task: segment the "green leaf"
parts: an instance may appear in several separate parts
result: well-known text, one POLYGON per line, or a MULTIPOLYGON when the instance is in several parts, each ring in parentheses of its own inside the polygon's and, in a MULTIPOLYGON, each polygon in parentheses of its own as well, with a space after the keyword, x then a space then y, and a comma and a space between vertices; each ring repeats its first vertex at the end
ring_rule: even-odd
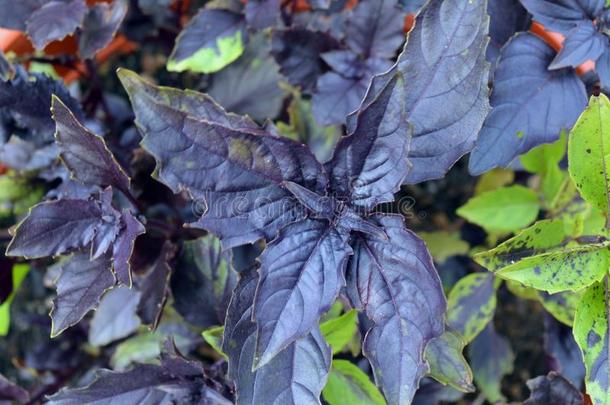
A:
POLYGON ((475 189, 475 195, 481 194, 485 192, 494 190, 507 185, 513 182, 515 175, 513 171, 511 170, 500 168, 496 168, 489 171, 480 176, 475 189))
POLYGON ((224 326, 216 326, 207 329, 202 332, 202 335, 204 339, 214 350, 220 354, 227 360, 226 354, 222 351, 222 345, 224 330, 224 326))
POLYGON ((491 250, 474 256, 475 261, 503 279, 517 281, 527 286, 553 294, 562 291, 577 291, 601 279, 610 265, 610 257, 609 242, 582 244, 572 241, 566 231, 563 221, 559 220, 543 220, 524 230, 514 237, 491 250))
POLYGON ((555 142, 541 145, 532 149, 521 157, 521 162, 525 170, 529 171, 530 173, 543 174, 547 172, 550 166, 557 166, 564 157, 566 149, 566 136, 565 132, 562 132, 560 139, 555 142))
POLYGON ((592 96, 587 107, 578 119, 571 132, 568 147, 568 162, 569 172, 579 192, 584 199, 603 212, 604 216, 608 216, 610 200, 609 187, 610 179, 609 175, 610 151, 610 101, 604 94, 598 96, 592 96))
POLYGON ((351 310, 337 318, 331 319, 325 322, 320 325, 321 331, 325 339, 332 349, 333 354, 341 352, 348 343, 349 343, 356 332, 357 326, 357 311, 351 310))
POLYGON ((494 276, 489 273, 473 273, 464 277, 457 282, 450 292, 447 301, 447 322, 450 327, 461 335, 464 339, 465 344, 469 343, 482 331, 492 318, 496 307, 496 298, 494 282, 494 276))
POLYGON ((545 309, 548 312, 559 321, 569 326, 573 324, 576 307, 580 301, 582 293, 578 292, 567 291, 551 294, 528 287, 516 281, 508 280, 506 285, 513 294, 521 298, 539 302, 545 309))
POLYGON ((573 330, 574 337, 582 352, 586 370, 585 382, 587 391, 595 405, 605 405, 610 404, 610 377, 608 373, 610 366, 610 359, 608 342, 610 338, 608 326, 610 305, 610 294, 607 275, 603 280, 592 285, 586 290, 576 311, 573 330))
POLYGON ((376 386, 370 379, 368 375, 355 365, 348 361, 333 359, 331 371, 328 378, 328 381, 323 391, 323 398, 331 405, 357 404, 360 405, 385 405, 386 402, 376 386))
POLYGON ((115 370, 123 370, 133 363, 153 362, 159 355, 161 351, 161 344, 167 338, 158 332, 150 332, 137 335, 122 342, 118 345, 111 358, 110 363, 115 370))
POLYGON ((455 332, 448 330, 443 335, 430 341, 425 350, 425 358, 428 363, 430 368, 429 375, 436 380, 445 385, 448 385, 462 392, 474 392, 473 377, 471 369, 463 355, 463 351, 465 344, 461 336, 455 332))
POLYGON ((511 232, 522 228, 533 222, 538 217, 539 205, 538 198, 535 192, 525 187, 518 185, 514 185, 486 192, 471 199, 464 205, 457 210, 457 214, 491 232, 511 232))
POLYGON ((457 255, 464 255, 468 253, 469 249, 469 244, 461 239, 459 232, 438 231, 436 232, 420 232, 418 234, 425 242, 436 263, 442 263, 449 257, 457 255))
POLYGON ((7 336, 10 326, 10 306, 19 287, 26 276, 30 270, 30 266, 27 264, 17 264, 12 267, 12 276, 13 288, 11 293, 4 303, 0 307, 0 336, 7 336))

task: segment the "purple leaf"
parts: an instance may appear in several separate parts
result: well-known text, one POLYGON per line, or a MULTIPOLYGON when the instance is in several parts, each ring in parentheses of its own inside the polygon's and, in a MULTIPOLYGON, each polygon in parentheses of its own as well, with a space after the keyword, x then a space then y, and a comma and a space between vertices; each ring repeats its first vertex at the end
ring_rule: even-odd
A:
POLYGON ((245 17, 248 27, 255 30, 261 30, 270 27, 274 27, 278 24, 280 15, 280 0, 253 0, 247 2, 245 8, 245 17))
POLYGON ((104 3, 97 3, 90 8, 85 17, 81 33, 79 39, 79 53, 82 59, 91 59, 99 51, 104 48, 110 43, 120 26, 128 10, 128 0, 115 0, 112 4, 104 3))
POLYGON ((544 25, 547 30, 560 32, 565 35, 573 28, 583 22, 592 21, 601 16, 601 14, 605 6, 605 0, 520 0, 524 7, 533 15, 534 19, 544 25))
POLYGON ((30 397, 28 391, 13 383, 0 374, 0 401, 8 401, 9 403, 12 401, 16 401, 19 403, 25 403, 29 401, 30 397))
POLYGON ((130 259, 133 252, 135 241, 138 236, 145 233, 145 227, 127 210, 123 210, 121 214, 121 220, 122 228, 113 246, 113 267, 118 281, 123 284, 128 286, 132 286, 132 276, 130 263, 130 259))
POLYGON ((491 99, 492 111, 486 119, 475 148, 470 155, 470 172, 476 175, 496 167, 509 165, 516 156, 523 153, 540 144, 551 142, 559 138, 561 131, 572 126, 588 102, 585 87, 573 70, 564 69, 555 71, 547 71, 548 67, 555 55, 554 51, 539 38, 529 33, 516 34, 503 49, 495 74, 495 81, 491 99))
POLYGON ((372 364, 377 384, 381 387, 389 403, 398 404, 407 403, 411 401, 421 379, 429 370, 423 356, 427 342, 443 334, 446 303, 439 277, 433 265, 431 256, 422 240, 404 228, 402 216, 374 215, 371 219, 384 229, 389 238, 384 239, 358 234, 353 244, 354 255, 350 262, 346 273, 348 294, 354 307, 363 310, 374 324, 364 337, 363 352, 372 364))
POLYGON ((584 403, 584 398, 580 391, 575 387, 566 379, 558 373, 552 371, 546 376, 540 376, 527 381, 527 385, 531 392, 529 397, 522 405, 542 405, 551 404, 574 405, 580 405, 584 403))
POLYGON ((7 249, 6 256, 20 256, 28 258, 38 258, 57 255, 86 247, 93 240, 96 230, 102 223, 102 210, 100 204, 93 200, 75 200, 66 199, 48 202, 44 202, 34 206, 28 215, 17 227, 14 236, 7 249))
POLYGON ((257 325, 257 336, 255 362, 256 369, 266 364, 297 339, 308 335, 317 324, 320 316, 330 309, 345 282, 343 273, 348 257, 352 252, 344 237, 326 221, 307 219, 287 226, 281 230, 277 238, 269 244, 261 256, 260 278, 255 301, 253 318, 257 325))
POLYGON ((590 22, 583 22, 568 32, 562 48, 552 61, 548 68, 552 70, 559 69, 566 67, 576 67, 589 59, 596 60, 601 56, 605 49, 605 46, 608 42, 608 38, 603 34, 597 31, 594 25, 590 22))
POLYGON ((0 27, 13 30, 25 31, 26 27, 26 21, 32 14, 35 11, 45 4, 49 0, 21 0, 17 1, 13 0, 0 0, 0 27))
POLYGON ((134 289, 130 289, 126 286, 122 285, 112 289, 103 296, 96 310, 91 322, 89 332, 89 343, 94 346, 103 346, 128 336, 137 330, 141 323, 136 314, 137 307, 140 297, 140 293, 134 289))
POLYGON ((26 32, 31 39, 34 46, 37 50, 41 50, 49 43, 56 40, 60 40, 71 34, 78 28, 82 26, 83 20, 87 11, 87 6, 85 0, 77 0, 65 1, 53 0, 48 2, 31 14, 26 22, 26 32))
POLYGON ((144 324, 151 325, 152 330, 156 328, 160 320, 161 315, 169 294, 169 279, 171 275, 171 269, 168 262, 175 255, 175 247, 167 240, 162 248, 158 257, 147 270, 145 274, 139 275, 135 278, 135 283, 137 290, 142 294, 137 308, 137 312, 144 324))
POLYGON ((60 151, 60 157, 71 173, 72 177, 89 184, 104 186, 112 186, 125 193, 129 193, 130 179, 107 147, 103 138, 91 132, 80 123, 60 99, 54 96, 51 109, 56 126, 55 138, 60 151))
POLYGON ((408 159, 409 145, 412 129, 406 119, 404 83, 400 74, 396 74, 393 80, 389 81, 376 98, 357 113, 354 131, 348 136, 341 139, 336 147, 334 157, 328 165, 332 188, 339 199, 344 199, 361 208, 371 209, 380 203, 392 201, 394 193, 398 191, 410 168, 408 159))
POLYGON ((256 326, 251 320, 253 310, 252 305, 258 281, 257 271, 247 271, 242 273, 229 307, 224 333, 223 350, 229 357, 229 377, 235 381, 237 394, 236 402, 238 405, 284 403, 310 405, 319 405, 321 392, 326 382, 331 363, 331 350, 324 340, 317 327, 305 337, 295 341, 265 365, 253 371, 252 366, 255 354, 256 326))
POLYGON ((527 12, 523 7, 519 0, 489 0, 487 10, 490 17, 490 22, 489 33, 490 41, 487 50, 487 60, 494 65, 500 53, 501 49, 504 45, 516 32, 525 31, 529 28, 531 22, 527 12))
POLYGON ((57 282, 57 297, 53 302, 53 308, 50 314, 52 321, 51 337, 57 336, 69 327, 75 325, 91 310, 97 308, 102 295, 115 284, 115 278, 111 270, 111 261, 109 255, 105 255, 93 261, 89 261, 89 255, 82 253, 76 253, 61 265, 61 273, 57 282))
POLYGON ((209 327, 224 323, 228 303, 237 281, 237 274, 232 267, 232 255, 230 250, 222 251, 219 240, 211 235, 206 236, 193 240, 184 242, 181 253, 171 278, 171 287, 174 300, 173 304, 177 311, 189 322, 200 327, 209 327))
POLYGON ((562 374, 567 378, 575 385, 580 388, 583 386, 583 382, 585 375, 585 368, 581 352, 573 336, 571 327, 566 326, 560 323, 550 316, 545 317, 544 349, 550 359, 550 369, 562 374))

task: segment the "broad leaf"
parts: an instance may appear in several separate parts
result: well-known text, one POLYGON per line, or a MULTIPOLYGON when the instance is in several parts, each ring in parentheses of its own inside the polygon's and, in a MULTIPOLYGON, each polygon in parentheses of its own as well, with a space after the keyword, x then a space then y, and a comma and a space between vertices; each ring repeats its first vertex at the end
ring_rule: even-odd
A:
POLYGON ((129 193, 130 179, 107 147, 103 138, 91 132, 80 123, 62 101, 57 97, 53 96, 51 110, 56 126, 55 139, 60 151, 60 157, 71 173, 72 177, 89 184, 104 186, 110 185, 126 193, 129 193))
POLYGON ((546 376, 540 376, 527 381, 527 385, 531 392, 529 397, 522 405, 542 405, 551 404, 580 405, 584 403, 584 398, 580 391, 575 387, 566 379, 558 373, 552 371, 546 376))
POLYGON ((537 223, 490 251, 478 254, 474 257, 477 262, 500 277, 505 279, 517 281, 527 286, 546 291, 552 294, 562 291, 577 291, 601 279, 610 266, 610 253, 607 242, 583 244, 571 240, 567 237, 563 221, 559 220, 544 220, 537 223))
POLYGON ((610 152, 610 128, 606 122, 610 119, 610 100, 604 95, 591 97, 589 105, 578 120, 570 134, 568 146, 568 165, 570 174, 581 196, 588 202, 598 209, 607 217, 609 213, 610 199, 610 163, 607 159, 610 152))
POLYGON ((493 323, 489 323, 488 325, 468 347, 468 356, 473 372, 476 386, 490 403, 494 403, 505 400, 501 392, 501 381, 504 375, 511 373, 513 369, 514 355, 507 339, 496 333, 493 323))
POLYGON ((375 215, 371 219, 384 229, 387 239, 359 234, 353 244, 354 254, 347 268, 348 293, 354 307, 364 310, 373 324, 364 338, 363 350, 372 365, 377 384, 381 387, 389 403, 396 404, 407 403, 411 401, 421 378, 429 371, 423 357, 425 348, 429 341, 443 333, 444 329, 443 319, 446 305, 441 284, 430 255, 422 241, 404 228, 402 216, 375 215))
POLYGON ((179 258, 171 278, 171 287, 174 299, 173 305, 180 314, 189 322, 200 327, 207 327, 224 323, 226 311, 232 291, 237 281, 237 276, 231 265, 232 256, 229 251, 222 251, 219 240, 211 235, 207 235, 198 239, 184 242, 179 258))
POLYGON ((59 40, 74 32, 77 28, 81 26, 87 10, 87 6, 85 0, 73 0, 65 1, 53 0, 47 2, 41 7, 32 13, 29 17, 26 23, 26 31, 36 49, 41 50, 49 43, 55 40, 59 40))
POLYGON ((261 256, 260 278, 253 313, 253 319, 257 324, 257 334, 255 368, 265 365, 296 339, 307 336, 317 323, 321 315, 328 311, 336 299, 340 289, 345 285, 344 270, 348 257, 352 252, 343 235, 325 221, 306 219, 289 225, 281 230, 277 238, 269 244, 261 256))
POLYGON ((550 72, 547 68, 556 54, 553 50, 534 34, 520 33, 512 38, 502 51, 495 74, 493 91, 491 97, 492 111, 486 119, 480 134, 475 148, 471 154, 469 167, 472 174, 479 174, 495 167, 509 165, 517 155, 521 154, 540 144, 557 140, 562 130, 571 127, 586 104, 586 94, 584 86, 573 70, 565 69, 550 72), (521 73, 527 71, 527 76, 521 73), (540 115, 540 111, 547 112, 540 115))
POLYGON ((487 11, 490 17, 490 22, 489 33, 490 41, 487 48, 487 60, 494 64, 499 56, 501 49, 508 40, 517 32, 527 30, 531 22, 527 12, 521 4, 519 0, 488 0, 487 11))
POLYGON ((496 292, 494 284, 494 275, 487 273, 475 273, 467 276, 458 281, 449 293, 447 304, 447 322, 449 326, 463 337, 465 344, 469 344, 486 326, 492 320, 496 306, 496 292))
MULTIPOLYGON (((610 334, 609 327, 609 314, 610 303, 609 298, 608 276, 587 288, 577 309, 573 329, 574 337, 583 354, 586 371, 585 381, 586 391, 595 405, 605 405, 610 403, 610 376, 608 372, 610 365, 610 355, 608 343, 610 334)), ((605 272, 609 269, 606 265, 605 272)))
POLYGON ((8 29, 24 31, 26 27, 26 22, 32 13, 45 4, 49 0, 23 0, 16 2, 13 0, 0 0, 0 27, 8 29))
MULTIPOLYGON (((255 135, 250 128, 237 129, 239 122, 237 117, 214 111, 213 122, 196 119, 179 110, 157 102, 155 96, 166 97, 167 93, 149 95, 147 86, 132 76, 125 73, 122 78, 136 112, 137 123, 144 136, 142 144, 157 160, 156 176, 176 193, 187 188, 192 198, 203 203, 206 209, 202 218, 193 225, 212 231, 221 237, 224 247, 230 247, 251 242, 261 238, 272 239, 282 227, 302 217, 303 213, 298 204, 289 200, 290 193, 282 188, 283 181, 292 181, 322 193, 327 181, 323 169, 306 147, 296 142, 259 131, 255 135), (222 125, 219 121, 228 122, 233 128, 222 125)), ((212 105, 204 96, 202 108, 212 105)), ((186 101, 195 101, 194 96, 186 101)), ((190 112, 196 108, 187 107, 190 112)))
POLYGON ((412 130, 406 120, 405 109, 403 102, 405 96, 403 79, 399 73, 380 91, 378 96, 358 112, 353 132, 339 141, 332 160, 327 165, 330 174, 331 186, 339 199, 349 200, 352 204, 370 210, 379 203, 392 201, 394 193, 398 190, 409 170, 408 151, 412 130))
POLYGON ((94 346, 103 346, 115 341, 126 337, 137 330, 140 324, 140 320, 136 314, 137 305, 140 298, 140 293, 125 286, 120 286, 109 291, 104 295, 99 304, 92 319, 89 331, 89 343, 94 346))
POLYGON ((363 405, 385 405, 386 403, 382 395, 366 373, 349 361, 335 359, 332 363, 332 367, 329 375, 327 384, 324 388, 323 393, 324 400, 331 405, 356 404, 363 405))
POLYGON ((171 71, 181 72, 187 70, 203 73, 210 73, 218 71, 237 59, 244 51, 245 24, 242 16, 227 10, 202 8, 190 21, 177 38, 174 48, 168 60, 167 69, 171 71))
POLYGON ((545 351, 549 357, 551 362, 551 368, 555 371, 559 372, 568 379, 575 385, 580 388, 583 384, 585 373, 585 368, 581 352, 575 340, 572 332, 572 328, 561 324, 550 317, 545 317, 544 347, 545 351))
POLYGON ((331 363, 331 351, 317 329, 303 338, 297 340, 284 349, 267 364, 254 371, 252 367, 255 355, 256 335, 256 324, 251 321, 253 310, 252 306, 258 281, 258 277, 255 271, 247 271, 242 273, 229 307, 223 343, 223 350, 229 358, 229 377, 236 381, 236 404, 258 404, 287 403, 320 405, 319 397, 326 382, 331 363))
POLYGON ((53 308, 51 312, 52 326, 51 336, 55 337, 71 326, 75 325, 91 310, 97 308, 102 295, 115 284, 115 278, 111 270, 111 262, 109 256, 105 255, 93 261, 89 261, 89 255, 84 253, 77 253, 65 261, 61 266, 61 273, 57 282, 57 297, 53 303, 53 308))
POLYGON ((278 24, 280 15, 280 0, 254 0, 246 3, 245 10, 245 19, 249 28, 259 30, 270 27, 274 27, 278 24))
POLYGON ((442 263, 452 256, 461 255, 466 255, 469 250, 469 244, 465 241, 461 239, 459 233, 456 232, 440 231, 434 232, 419 232, 418 236, 424 240, 428 248, 436 263, 442 263))
POLYGON ((328 344, 331 346, 333 354, 341 352, 346 345, 351 342, 357 330, 357 313, 355 310, 351 310, 336 318, 330 319, 322 323, 320 327, 321 332, 328 344))
POLYGON ((560 51, 549 66, 549 69, 558 69, 566 67, 576 67, 589 59, 596 60, 601 56, 605 49, 604 45, 608 40, 606 36, 598 31, 591 21, 580 24, 569 32, 564 42, 560 51))
POLYGON ((442 335, 432 340, 426 348, 425 354, 425 358, 429 365, 430 369, 429 373, 431 377, 444 384, 463 392, 474 392, 473 377, 471 369, 463 355, 463 350, 466 344, 460 335, 452 331, 448 330, 442 335))
POLYGON ((81 58, 88 59, 92 58, 97 52, 104 48, 110 43, 126 15, 128 10, 128 0, 115 0, 111 5, 104 3, 99 3, 92 6, 86 14, 83 24, 82 31, 79 37, 79 53, 81 58))
POLYGON ((557 31, 564 34, 568 34, 571 29, 581 23, 590 22, 600 16, 605 4, 605 0, 520 0, 525 7, 533 16, 535 20, 543 24, 548 30, 557 31))
POLYGON ((103 223, 101 206, 97 201, 89 200, 64 199, 55 201, 41 203, 33 207, 28 215, 17 227, 13 238, 7 249, 7 256, 20 256, 28 258, 37 258, 56 255, 83 248, 91 243, 97 230, 103 223))
POLYGON ((538 198, 535 192, 525 187, 519 185, 507 186, 483 193, 470 199, 466 204, 457 209, 457 214, 478 225, 484 228, 490 232, 509 232, 521 229, 529 225, 536 220, 539 210, 539 205, 538 198))

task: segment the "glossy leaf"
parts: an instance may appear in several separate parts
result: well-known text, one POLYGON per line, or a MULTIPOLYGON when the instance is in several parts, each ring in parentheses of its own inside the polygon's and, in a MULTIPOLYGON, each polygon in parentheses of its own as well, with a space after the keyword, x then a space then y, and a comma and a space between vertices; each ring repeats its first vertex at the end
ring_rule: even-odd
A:
POLYGON ((535 20, 543 24, 547 29, 566 34, 574 27, 581 23, 589 22, 600 16, 605 4, 605 0, 520 0, 525 8, 533 15, 535 20))
POLYGON ((484 228, 490 232, 509 232, 524 228, 533 222, 538 217, 539 205, 538 198, 535 192, 525 187, 519 185, 507 186, 483 193, 470 199, 466 204, 457 209, 457 214, 484 228))
POLYGON ((394 79, 390 80, 375 99, 358 111, 354 130, 348 136, 341 139, 336 148, 332 161, 328 164, 332 188, 339 198, 349 198, 353 204, 371 210, 376 204, 393 200, 393 195, 399 188, 410 168, 408 158, 409 142, 412 130, 406 120, 403 101, 405 96, 403 78, 397 74, 394 79))
POLYGON ((540 144, 557 140, 562 130, 570 128, 586 104, 586 92, 583 84, 573 71, 567 69, 552 71, 546 70, 555 55, 554 51, 539 38, 530 33, 521 33, 512 38, 502 51, 494 77, 494 86, 491 97, 492 111, 486 119, 478 138, 476 147, 471 154, 469 167, 471 174, 480 174, 495 167, 508 166, 517 155, 521 154, 540 144), (526 68, 527 76, 521 73, 526 68))
POLYGON ((230 251, 222 251, 219 240, 210 235, 185 242, 171 278, 171 287, 174 299, 173 305, 181 315, 192 324, 202 327, 207 327, 223 323, 230 297, 237 280, 236 272, 232 269, 230 251))
POLYGON ((483 394, 488 401, 492 403, 505 400, 501 392, 501 381, 504 375, 510 374, 513 370, 514 355, 507 339, 497 333, 494 328, 491 322, 468 347, 468 356, 473 372, 476 386, 483 394))
POLYGON ((94 5, 90 8, 85 16, 81 33, 79 37, 79 53, 82 58, 86 59, 90 59, 99 51, 104 48, 110 43, 120 26, 128 11, 128 1, 124 0, 116 0, 110 5, 106 3, 99 3, 94 5))
POLYGON ((576 67, 588 60, 596 60, 601 56, 605 49, 604 45, 608 40, 605 36, 597 31, 595 26, 590 22, 584 22, 572 29, 568 34, 560 51, 549 66, 549 69, 558 69, 566 67, 576 67))
POLYGON ((128 194, 130 185, 130 179, 107 147, 103 138, 91 132, 78 121, 73 114, 58 97, 53 96, 51 110, 56 126, 55 139, 60 151, 61 159, 71 172, 72 177, 89 184, 104 186, 110 185, 128 194))
POLYGON ((244 51, 245 24, 242 16, 227 10, 202 8, 188 23, 176 40, 175 46, 169 58, 167 66, 168 71, 181 72, 187 70, 202 73, 212 73, 220 70, 237 59, 244 51))
POLYGON ((609 324, 608 311, 610 306, 608 284, 608 276, 587 288, 577 309, 573 329, 574 337, 583 354, 586 371, 585 382, 587 394, 591 397, 593 403, 601 405, 610 403, 610 376, 608 372, 610 361, 608 342, 609 338, 609 324))
POLYGON ((55 40, 59 40, 74 32, 77 28, 82 26, 83 20, 87 11, 86 0, 75 0, 65 1, 53 0, 47 2, 31 14, 27 20, 26 25, 26 31, 36 49, 41 50, 49 43, 55 40))
POLYGON ((429 365, 430 369, 429 376, 442 383, 463 392, 474 392, 473 377, 471 369, 463 355, 463 350, 466 344, 460 335, 452 331, 448 330, 442 335, 432 340, 426 348, 425 354, 425 358, 429 365))
POLYGON ((257 334, 255 364, 256 369, 265 365, 296 339, 306 336, 316 325, 321 315, 330 309, 345 282, 343 273, 348 257, 352 252, 343 235, 325 221, 307 219, 289 225, 281 230, 276 240, 269 244, 261 256, 260 278, 253 313, 253 319, 257 325, 257 334))
POLYGON ((492 320, 496 306, 496 293, 493 275, 488 273, 473 273, 461 279, 451 290, 448 297, 447 306, 447 322, 449 326, 463 337, 465 344, 469 344, 486 326, 492 320))
POLYGON ((320 328, 322 334, 329 345, 331 346, 333 354, 341 352, 346 345, 351 342, 357 330, 357 313, 355 310, 351 310, 336 318, 333 318, 321 323, 320 328))
POLYGON ((78 253, 68 259, 61 266, 61 273, 57 282, 57 297, 53 303, 53 308, 51 312, 52 326, 51 337, 57 336, 69 327, 75 325, 91 310, 97 308, 102 295, 115 284, 115 278, 111 270, 111 261, 107 254, 93 261, 89 260, 88 254, 78 253))
POLYGON ((229 307, 223 343, 223 350, 229 358, 229 377, 236 381, 236 404, 262 404, 277 403, 320 404, 319 397, 326 382, 331 363, 331 351, 317 328, 305 337, 292 343, 265 365, 253 371, 252 367, 255 355, 256 324, 252 322, 253 302, 259 278, 254 270, 242 273, 229 307))
POLYGON ((385 405, 386 403, 383 397, 368 375, 355 365, 349 361, 334 359, 327 383, 324 388, 323 393, 324 400, 331 405, 353 404, 372 405, 385 405))
POLYGON ((136 314, 137 305, 140 298, 140 293, 125 286, 120 286, 107 292, 102 298, 98 306, 92 319, 89 331, 89 343, 94 346, 103 346, 120 339, 127 337, 139 327, 140 321, 136 314))
POLYGON ((424 243, 413 234, 404 228, 403 217, 376 215, 371 218, 383 228, 388 237, 384 239, 372 236, 358 235, 353 244, 354 256, 350 261, 347 271, 348 293, 353 306, 364 311, 373 324, 364 338, 363 351, 372 364, 377 384, 381 387, 389 403, 396 404, 407 403, 411 401, 421 379, 428 370, 423 357, 425 348, 429 341, 441 335, 444 331, 443 316, 446 305, 440 281, 424 243))
POLYGON ((584 398, 580 391, 575 387, 566 379, 558 373, 552 371, 546 376, 540 376, 527 381, 527 385, 531 392, 529 398, 522 404, 527 405, 539 405, 559 403, 567 405, 579 405, 584 403, 584 398))
POLYGON ((607 121, 610 117, 610 100, 603 94, 598 97, 591 97, 589 104, 575 125, 569 137, 568 150, 568 165, 570 174, 581 196, 587 201, 607 216, 610 204, 610 178, 608 172, 610 168, 610 162, 605 161, 610 153, 610 129, 607 125, 607 121))

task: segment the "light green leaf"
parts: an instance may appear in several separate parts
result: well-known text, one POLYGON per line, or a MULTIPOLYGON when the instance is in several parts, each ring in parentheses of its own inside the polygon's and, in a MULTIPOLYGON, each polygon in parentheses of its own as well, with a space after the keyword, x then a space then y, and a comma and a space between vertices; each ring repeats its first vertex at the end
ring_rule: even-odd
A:
POLYGON ((478 195, 488 191, 491 191, 507 185, 513 182, 515 175, 513 171, 511 170, 500 168, 496 168, 489 171, 480 176, 475 188, 475 195, 478 195))
POLYGON ((569 326, 573 324, 576 307, 580 301, 582 293, 578 292, 567 291, 554 294, 549 294, 524 285, 516 281, 508 280, 506 284, 511 293, 521 298, 540 302, 545 309, 547 311, 559 321, 569 326))
POLYGON ((204 339, 214 350, 220 354, 227 360, 226 354, 222 351, 222 343, 224 331, 224 326, 216 326, 207 329, 202 332, 202 335, 204 339))
POLYGON ((578 119, 570 134, 568 148, 568 162, 569 172, 583 198, 601 211, 607 218, 610 201, 610 172, 610 101, 603 93, 598 96, 591 96, 588 106, 578 119))
POLYGON ((452 256, 467 254, 469 250, 469 244, 461 239, 459 232, 436 231, 438 232, 420 232, 418 234, 425 242, 436 263, 443 263, 448 258, 452 256))
POLYGON ((0 336, 6 336, 10 328, 10 306, 18 289, 30 270, 30 266, 27 264, 17 264, 12 267, 12 275, 13 289, 11 293, 4 303, 0 307, 0 336))
POLYGON ((550 166, 557 166, 564 157, 566 149, 566 140, 567 138, 565 132, 562 132, 560 139, 555 142, 540 145, 532 149, 521 157, 521 162, 525 170, 529 171, 530 173, 543 174, 548 171, 550 166))
POLYGON ((348 404, 369 405, 385 405, 386 402, 378 389, 364 372, 355 365, 348 361, 334 359, 327 383, 323 391, 323 398, 331 405, 344 405, 348 404))
POLYGON ((155 332, 150 332, 139 334, 120 343, 117 347, 110 360, 111 367, 116 370, 123 370, 133 363, 148 363, 155 362, 161 351, 161 345, 166 337, 159 333, 155 332))
POLYGON ((321 331, 326 341, 331 347, 334 354, 341 352, 345 346, 349 343, 356 332, 357 326, 357 311, 351 310, 337 318, 331 319, 325 322, 320 325, 321 331))
POLYGON ((608 372, 610 361, 608 342, 610 338, 608 326, 610 305, 609 299, 610 295, 607 275, 603 280, 592 285, 586 290, 576 311, 573 330, 574 337, 583 354, 586 371, 585 381, 586 390, 595 405, 610 405, 610 376, 608 372))
POLYGON ((482 331, 492 318, 496 307, 496 293, 494 283, 494 276, 489 273, 474 273, 466 276, 459 280, 451 290, 447 300, 447 322, 449 326, 463 337, 465 344, 469 343, 482 331))
POLYGON ((539 205, 538 198, 535 192, 525 187, 518 185, 514 185, 486 192, 469 200, 468 202, 457 210, 457 214, 491 232, 511 232, 522 228, 533 222, 538 217, 539 205))
POLYGON ((461 336, 455 332, 448 330, 443 335, 430 341, 426 348, 425 354, 425 358, 428 363, 430 368, 429 375, 444 385, 448 385, 462 392, 474 392, 473 377, 471 369, 463 355, 463 351, 465 344, 461 336))

